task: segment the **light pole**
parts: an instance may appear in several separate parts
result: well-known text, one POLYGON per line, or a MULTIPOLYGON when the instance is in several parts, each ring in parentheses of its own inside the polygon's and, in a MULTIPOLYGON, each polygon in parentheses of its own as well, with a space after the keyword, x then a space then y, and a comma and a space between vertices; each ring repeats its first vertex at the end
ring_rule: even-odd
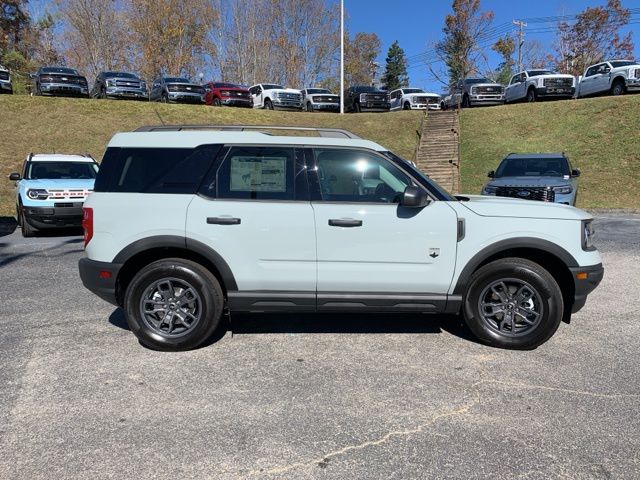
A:
POLYGON ((341 15, 340 38, 340 114, 344 114, 344 0, 341 0, 341 15))

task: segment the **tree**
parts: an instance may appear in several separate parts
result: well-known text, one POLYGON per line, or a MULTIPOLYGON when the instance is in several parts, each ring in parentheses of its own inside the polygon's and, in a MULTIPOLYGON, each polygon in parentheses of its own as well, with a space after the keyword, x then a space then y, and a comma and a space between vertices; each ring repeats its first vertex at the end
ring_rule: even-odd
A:
POLYGON ((30 20, 27 9, 27 0, 0 0, 0 53, 9 50, 19 48, 23 36, 30 26, 30 20))
POLYGON ((597 63, 607 58, 624 58, 633 57, 634 46, 631 32, 624 37, 620 37, 620 29, 628 24, 630 19, 630 10, 623 7, 620 0, 608 0, 606 6, 586 8, 583 12, 577 15, 575 23, 559 22, 556 43, 556 56, 552 58, 558 70, 575 75, 581 75, 587 66, 597 63))
POLYGON ((436 44, 435 48, 436 54, 446 65, 448 72, 448 83, 450 87, 456 84, 459 79, 467 77, 478 70, 478 61, 483 55, 479 42, 489 36, 489 29, 495 16, 492 11, 481 12, 480 0, 453 0, 452 6, 453 12, 445 18, 445 25, 443 29, 444 39, 436 44))
POLYGON ((390 91, 409 86, 409 79, 407 73, 407 63, 406 56, 403 49, 399 45, 397 39, 390 47, 386 59, 386 67, 385 72, 382 78, 382 82, 386 90, 390 91))
POLYGON ((497 83, 508 84, 514 72, 513 71, 515 64, 513 57, 516 47, 516 43, 514 39, 511 35, 507 34, 496 41, 492 47, 492 49, 502 57, 502 61, 499 65, 495 76, 497 83))
POLYGON ((345 31, 345 89, 352 85, 369 85, 373 83, 376 65, 375 62, 380 53, 381 43, 379 37, 374 33, 366 33, 358 32, 352 40, 345 31))

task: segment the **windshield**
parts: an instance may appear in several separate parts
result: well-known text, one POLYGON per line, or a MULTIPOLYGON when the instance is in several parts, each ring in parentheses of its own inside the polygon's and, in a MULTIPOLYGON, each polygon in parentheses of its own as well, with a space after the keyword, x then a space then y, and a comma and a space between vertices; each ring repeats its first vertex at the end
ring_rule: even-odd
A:
POLYGON ((262 86, 264 90, 279 89, 284 89, 284 87, 280 85, 276 84, 263 84, 262 86))
POLYGON ((40 162, 35 161, 29 164, 27 172, 26 179, 95 179, 97 171, 97 165, 90 162, 74 162, 62 161, 58 162, 54 161, 40 162))
POLYGON ((307 94, 331 94, 331 91, 326 89, 313 88, 311 89, 307 89, 307 94))
POLYGON ((167 83, 189 83, 191 82, 187 79, 182 77, 165 77, 164 80, 167 83))
POLYGON ((391 160, 396 162, 403 166, 403 168, 430 187, 432 193, 434 193, 439 200, 450 201, 456 201, 456 198, 454 197, 448 192, 433 180, 416 167, 413 163, 406 160, 390 151, 383 151, 382 154, 391 160))
POLYGON ((465 82, 467 84, 471 84, 488 83, 492 83, 489 79, 485 78, 478 78, 476 79, 466 79, 465 82))
POLYGON ((627 66, 637 65, 638 63, 634 61, 614 61, 610 62, 613 68, 615 68, 627 66))
POLYGON ((354 88, 356 89, 354 90, 359 93, 387 93, 375 87, 371 86, 362 86, 354 88))
POLYGON ((79 73, 75 70, 70 68, 56 67, 44 67, 46 68, 42 68, 42 72, 45 73, 58 73, 65 74, 76 75, 79 73))
POLYGON ((115 77, 124 78, 137 79, 139 78, 135 75, 130 73, 124 72, 105 72, 104 76, 107 77, 115 77))
POLYGON ((570 175, 569 167, 567 159, 563 157, 540 158, 533 157, 529 158, 507 158, 502 161, 495 173, 494 178, 507 177, 527 176, 538 177, 560 177, 570 175))
POLYGON ((532 71, 527 71, 527 73, 529 77, 543 75, 555 75, 556 73, 549 70, 530 70, 532 71))
POLYGON ((213 86, 213 88, 242 88, 237 85, 229 83, 214 83, 213 86))
POLYGON ((412 94, 423 93, 425 92, 421 89, 405 89, 403 90, 404 94, 412 94))

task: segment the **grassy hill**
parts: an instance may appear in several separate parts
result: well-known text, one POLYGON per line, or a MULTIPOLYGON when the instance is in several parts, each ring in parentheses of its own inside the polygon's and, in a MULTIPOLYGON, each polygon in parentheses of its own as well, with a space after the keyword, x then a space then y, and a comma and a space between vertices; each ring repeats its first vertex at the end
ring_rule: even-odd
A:
MULTIPOLYGON (((582 169, 579 203, 580 207, 640 208, 640 95, 617 98, 606 97, 586 100, 538 103, 463 110, 461 120, 461 165, 463 192, 478 193, 486 179, 486 171, 496 168, 501 159, 509 152, 566 151, 575 166, 582 169)), ((298 113, 129 102, 19 96, 0 96, 0 117, 3 131, 0 137, 0 216, 14 214, 13 184, 5 178, 11 171, 18 171, 28 152, 55 152, 66 153, 87 152, 100 160, 110 136, 119 131, 130 131, 142 125, 166 123, 215 124, 249 124, 319 126, 344 128, 386 146, 408 159, 414 158, 422 116, 420 112, 396 112, 387 115, 377 114, 344 115, 298 113)))
POLYGON ((413 158, 423 115, 418 112, 397 112, 391 116, 376 114, 351 115, 298 113, 229 108, 216 108, 200 106, 154 104, 139 102, 38 97, 2 95, 0 99, 0 115, 2 130, 0 137, 0 215, 11 215, 15 212, 14 183, 8 181, 7 176, 11 171, 19 171, 23 161, 29 152, 43 153, 47 152, 70 153, 87 152, 99 160, 111 136, 118 131, 130 131, 140 126, 161 124, 161 118, 167 124, 243 124, 317 126, 343 128, 386 146, 407 158, 413 158))
POLYGON ((461 157, 462 191, 469 193, 479 193, 482 186, 487 181, 486 173, 496 168, 502 158, 511 152, 566 152, 574 166, 581 169, 578 205, 583 208, 640 208, 640 95, 629 95, 622 97, 604 97, 578 100, 509 105, 497 107, 463 110, 461 118, 461 157))

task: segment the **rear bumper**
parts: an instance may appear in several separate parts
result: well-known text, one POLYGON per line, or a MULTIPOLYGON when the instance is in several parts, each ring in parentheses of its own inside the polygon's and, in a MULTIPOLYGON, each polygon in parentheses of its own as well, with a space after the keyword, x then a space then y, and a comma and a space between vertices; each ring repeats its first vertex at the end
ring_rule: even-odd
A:
POLYGON ((93 293, 104 300, 114 305, 118 306, 116 289, 118 274, 123 265, 106 262, 100 262, 91 260, 87 258, 81 258, 78 265, 80 277, 85 287, 93 293), (104 272, 111 272, 108 279, 104 272))
POLYGON ((38 207, 24 206, 23 209, 25 220, 33 227, 39 229, 59 228, 80 227, 82 224, 82 205, 76 205, 69 207, 38 207))
POLYGON ((601 263, 597 265, 582 267, 576 267, 570 268, 574 283, 574 302, 572 308, 572 313, 576 313, 585 305, 587 297, 600 283, 604 275, 604 269, 601 263), (586 279, 578 279, 578 273, 586 274, 586 279))

